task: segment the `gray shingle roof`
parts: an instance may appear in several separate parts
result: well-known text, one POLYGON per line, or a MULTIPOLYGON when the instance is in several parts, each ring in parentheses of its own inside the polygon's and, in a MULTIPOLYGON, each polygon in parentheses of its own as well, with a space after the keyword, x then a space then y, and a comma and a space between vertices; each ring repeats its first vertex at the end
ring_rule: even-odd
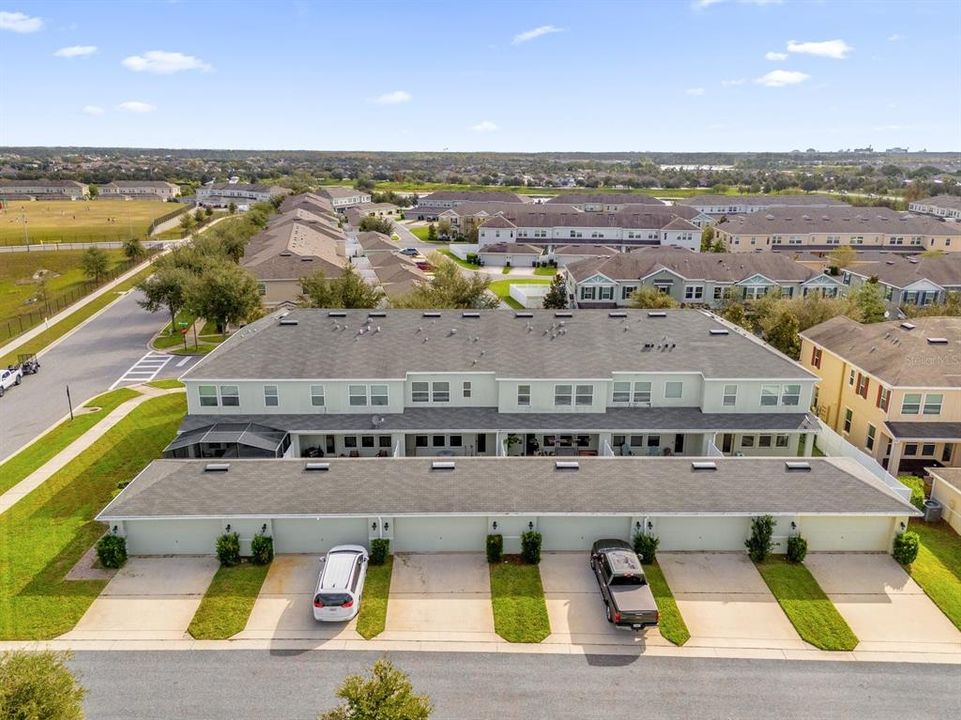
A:
POLYGON ((489 201, 515 203, 523 203, 528 202, 516 193, 508 191, 441 191, 433 192, 419 198, 419 206, 432 207, 441 202, 477 202, 489 201))
POLYGON ((739 205, 744 206, 777 207, 835 207, 840 206, 847 207, 846 203, 826 195, 722 195, 704 194, 680 199, 677 204, 695 207, 727 207, 739 205))
POLYGON ((929 472, 961 492, 961 468, 930 468, 929 472))
POLYGON ((810 471, 788 471, 782 458, 717 458, 715 470, 693 471, 690 458, 579 458, 579 469, 559 470, 551 458, 456 458, 454 470, 432 470, 432 459, 411 458, 331 459, 328 471, 306 472, 302 460, 231 460, 228 472, 204 473, 205 461, 161 460, 152 463, 98 515, 99 520, 110 521, 139 517, 302 516, 464 514, 536 513, 541 514, 726 514, 746 516, 760 514, 860 514, 914 516, 920 513, 881 485, 850 458, 810 459, 810 471))
POLYGON ((886 421, 886 425, 894 438, 906 440, 940 440, 957 441, 961 436, 961 422, 924 422, 886 421))
POLYGON ((936 196, 928 197, 917 201, 913 201, 912 204, 925 205, 933 206, 948 209, 961 210, 961 196, 944 194, 936 196))
POLYGON ((961 253, 951 253, 934 256, 920 256, 911 258, 889 254, 875 260, 867 261, 861 259, 845 269, 866 278, 876 277, 881 281, 894 287, 903 288, 917 281, 926 279, 943 287, 961 287, 961 253))
POLYGON ((825 234, 831 233, 846 234, 875 234, 937 236, 961 236, 961 225, 938 220, 932 217, 899 212, 882 207, 843 207, 800 208, 772 207, 766 210, 744 215, 733 215, 717 224, 718 230, 737 235, 808 234, 812 233, 825 234))
POLYGON ((629 204, 663 206, 667 204, 652 196, 640 193, 562 193, 547 200, 546 203, 551 204, 557 203, 570 205, 591 204, 624 205, 629 204))
POLYGON ((297 325, 280 325, 275 316, 268 316, 242 329, 185 373, 185 379, 292 379, 405 378, 408 372, 487 372, 503 378, 608 378, 611 373, 664 371, 700 373, 709 378, 811 378, 806 370, 755 339, 735 330, 716 336, 708 331, 727 327, 708 314, 694 310, 669 310, 659 317, 650 317, 647 310, 626 310, 623 317, 610 317, 605 311, 579 310, 556 316, 554 311, 533 310, 529 319, 505 310, 478 311, 475 317, 464 317, 461 311, 388 310, 385 317, 372 318, 369 332, 359 334, 367 319, 367 310, 345 310, 342 317, 331 317, 326 310, 297 309, 288 314, 285 323, 296 321, 297 325))

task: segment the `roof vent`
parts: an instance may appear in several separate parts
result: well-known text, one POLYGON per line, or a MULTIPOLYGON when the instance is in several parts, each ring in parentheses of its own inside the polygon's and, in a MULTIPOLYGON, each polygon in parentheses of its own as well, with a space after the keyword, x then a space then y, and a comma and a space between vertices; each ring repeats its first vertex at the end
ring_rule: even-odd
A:
POLYGON ((667 316, 667 313, 662 311, 650 311, 646 314, 651 318, 662 318, 667 316))
POLYGON ((692 461, 691 465, 693 471, 716 470, 717 468, 716 463, 713 461, 692 461))
POLYGON ((516 318, 533 318, 533 313, 529 312, 518 312, 514 314, 515 319, 516 318))
POLYGON ((575 460, 556 460, 555 463, 555 468, 558 470, 575 470, 579 469, 579 462, 575 460))
POLYGON ((229 470, 230 464, 228 463, 206 463, 204 470, 206 472, 226 472, 229 470))
POLYGON ((280 318, 278 324, 282 326, 294 326, 298 325, 298 319, 291 317, 285 317, 280 318))
POLYGON ((455 470, 455 461, 433 461, 431 466, 433 470, 455 470))
POLYGON ((328 471, 330 467, 330 464, 326 462, 307 462, 304 467, 305 471, 315 472, 324 471, 328 471))
POLYGON ((810 471, 811 467, 810 463, 806 461, 786 461, 785 466, 787 471, 810 471))
POLYGON ((948 344, 948 339, 944 337, 928 337, 927 340, 928 344, 932 344, 932 345, 936 344, 940 345, 944 344, 948 344))
POLYGON ((615 312, 609 312, 608 315, 611 318, 626 318, 628 313, 621 311, 617 311, 615 312))
POLYGON ((909 322, 902 322, 900 325, 901 328, 909 331, 915 329, 916 325, 913 324, 909 322))
POLYGON ((560 318, 569 318, 573 317, 573 313, 571 312, 555 312, 553 317, 560 318))
POLYGON ((347 313, 343 311, 329 311, 327 314, 328 317, 346 317, 347 313))
POLYGON ((437 318, 441 317, 441 313, 437 312, 423 312, 421 317, 430 318, 437 318))
POLYGON ((383 311, 372 311, 368 312, 368 318, 381 317, 386 317, 387 313, 383 311))
POLYGON ((462 314, 462 318, 478 318, 480 317, 480 313, 478 312, 463 312, 462 314))
POLYGON ((715 336, 725 335, 729 335, 729 330, 725 328, 711 328, 709 331, 710 335, 715 336))

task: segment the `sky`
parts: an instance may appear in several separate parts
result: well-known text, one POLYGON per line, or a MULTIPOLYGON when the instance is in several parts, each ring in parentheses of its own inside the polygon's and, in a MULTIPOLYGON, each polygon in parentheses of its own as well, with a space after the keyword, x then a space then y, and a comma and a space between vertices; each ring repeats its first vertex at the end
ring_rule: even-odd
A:
POLYGON ((476 0, 471 2, 255 0, 112 0, 108 2, 0 0, 0 145, 48 145, 313 150, 532 151, 778 151, 864 147, 961 151, 961 0, 682 0, 553 2, 476 0))

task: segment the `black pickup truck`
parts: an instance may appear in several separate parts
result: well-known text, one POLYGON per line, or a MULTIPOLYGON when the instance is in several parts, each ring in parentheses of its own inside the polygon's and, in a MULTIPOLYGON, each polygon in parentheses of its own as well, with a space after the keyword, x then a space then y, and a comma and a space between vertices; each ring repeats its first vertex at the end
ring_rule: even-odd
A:
POLYGON ((640 560, 629 544, 618 539, 603 539, 595 542, 592 547, 590 563, 599 585, 606 608, 607 620, 619 628, 637 630, 658 625, 659 613, 651 590, 646 580, 640 560))

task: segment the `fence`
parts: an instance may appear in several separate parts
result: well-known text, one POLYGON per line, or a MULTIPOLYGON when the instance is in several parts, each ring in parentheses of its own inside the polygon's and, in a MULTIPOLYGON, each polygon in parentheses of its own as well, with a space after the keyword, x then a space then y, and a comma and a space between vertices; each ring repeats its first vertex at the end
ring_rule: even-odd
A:
POLYGON ((0 344, 12 339, 38 325, 91 293, 104 284, 113 280, 129 271, 137 265, 144 261, 140 260, 126 260, 116 266, 103 277, 100 282, 86 281, 66 292, 48 297, 42 305, 38 303, 35 309, 6 318, 0 319, 0 344))
POLYGON ((898 495, 906 500, 910 499, 910 489, 902 484, 872 457, 859 449, 846 440, 818 418, 819 428, 817 439, 818 448, 827 456, 831 457, 836 456, 845 457, 853 459, 898 495))
POLYGON ((151 222, 147 229, 146 234, 149 237, 154 231, 156 227, 190 210, 194 207, 194 203, 181 203, 178 208, 155 219, 151 222))

